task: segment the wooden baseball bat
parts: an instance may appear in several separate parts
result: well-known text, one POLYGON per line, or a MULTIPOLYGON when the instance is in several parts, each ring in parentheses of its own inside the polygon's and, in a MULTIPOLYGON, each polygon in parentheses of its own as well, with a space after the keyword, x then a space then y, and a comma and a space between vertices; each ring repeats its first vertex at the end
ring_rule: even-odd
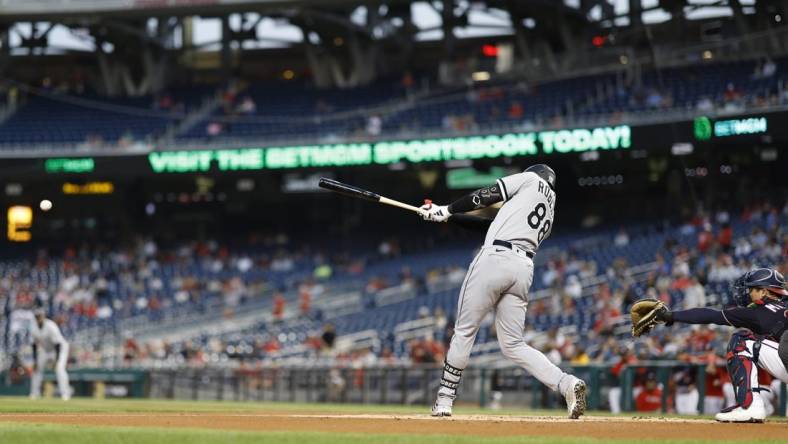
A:
POLYGON ((425 213, 422 209, 399 201, 382 196, 376 193, 331 179, 322 177, 319 181, 319 187, 347 196, 371 201, 404 209, 415 212, 421 215, 425 213))

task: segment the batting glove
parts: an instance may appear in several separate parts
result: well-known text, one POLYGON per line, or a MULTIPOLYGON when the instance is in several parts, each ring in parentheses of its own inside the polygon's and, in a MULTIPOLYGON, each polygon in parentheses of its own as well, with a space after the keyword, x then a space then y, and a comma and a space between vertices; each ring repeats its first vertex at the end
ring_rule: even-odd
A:
POLYGON ((428 221, 437 222, 446 222, 450 215, 448 208, 448 206, 442 205, 426 204, 419 208, 426 211, 422 216, 424 220, 428 221))

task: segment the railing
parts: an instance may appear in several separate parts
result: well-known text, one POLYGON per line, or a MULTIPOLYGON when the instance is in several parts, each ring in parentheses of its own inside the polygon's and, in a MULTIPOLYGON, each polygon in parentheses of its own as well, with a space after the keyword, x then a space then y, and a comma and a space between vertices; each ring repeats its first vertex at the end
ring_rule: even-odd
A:
MULTIPOLYGON (((185 369, 150 371, 148 396, 156 398, 207 400, 312 402, 422 405, 426 407, 433 402, 442 368, 434 365, 421 366, 369 367, 364 368, 312 367, 245 369, 185 369)), ((577 366, 566 370, 585 380, 589 384, 588 405, 590 410, 609 410, 612 397, 620 396, 621 411, 635 411, 634 391, 644 381, 635 381, 639 369, 646 369, 656 372, 657 383, 661 386, 662 412, 673 412, 673 406, 668 404, 668 399, 675 399, 675 387, 671 380, 677 370, 691 369, 698 392, 698 411, 703 413, 705 397, 705 365, 697 365, 676 361, 655 361, 641 363, 625 368, 619 378, 612 375, 610 365, 577 366)), ((517 408, 563 408, 563 401, 559 394, 551 391, 519 367, 471 366, 464 371, 458 394, 458 404, 474 404, 484 408, 496 404, 517 408)), ((778 412, 786 413, 786 385, 782 384, 777 393, 778 412)))
MULTIPOLYGON (((259 368, 189 367, 150 370, 133 368, 121 369, 85 368, 69 369, 77 396, 109 397, 113 396, 216 401, 260 401, 420 405, 426 409, 433 402, 443 366, 435 364, 427 365, 331 366, 316 360, 309 366, 271 366, 259 368)), ((613 375, 610 364, 564 367, 565 371, 585 380, 588 385, 588 409, 607 411, 615 404, 623 412, 636 411, 635 399, 647 380, 653 381, 661 402, 656 410, 663 413, 674 413, 676 409, 670 400, 676 401, 680 393, 697 397, 697 413, 714 414, 706 404, 706 365, 674 361, 643 361, 623 368, 618 376, 613 375), (690 382, 678 389, 674 376, 680 372, 690 375, 690 382), (654 375, 644 378, 645 371, 654 375)), ((565 403, 559 394, 550 390, 521 368, 509 366, 504 367, 474 363, 464 371, 458 391, 458 405, 475 405, 479 407, 497 407, 543 409, 562 409, 565 403)), ((0 395, 26 395, 29 391, 29 377, 18 378, 0 371, 0 395)), ((778 416, 788 415, 786 411, 788 392, 785 383, 777 382, 770 392, 762 392, 762 396, 773 406, 778 416)), ((54 372, 46 371, 45 380, 49 383, 55 380, 54 372)), ((717 409, 726 403, 717 395, 717 409)), ((694 410, 695 405, 683 403, 688 410, 694 410)))

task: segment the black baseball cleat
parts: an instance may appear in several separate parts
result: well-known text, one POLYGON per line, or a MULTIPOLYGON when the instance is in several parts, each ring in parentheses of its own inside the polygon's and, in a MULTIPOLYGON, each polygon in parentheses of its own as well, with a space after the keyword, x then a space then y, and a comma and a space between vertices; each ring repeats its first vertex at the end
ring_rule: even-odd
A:
POLYGON ((587 386, 583 380, 577 379, 573 387, 569 390, 565 396, 569 417, 571 419, 577 419, 585 413, 587 402, 586 398, 587 386))

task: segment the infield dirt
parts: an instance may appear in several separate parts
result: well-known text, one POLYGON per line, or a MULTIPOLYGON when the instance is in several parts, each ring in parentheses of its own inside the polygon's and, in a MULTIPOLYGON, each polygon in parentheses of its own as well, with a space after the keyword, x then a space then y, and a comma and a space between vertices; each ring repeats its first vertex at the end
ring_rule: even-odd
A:
POLYGON ((538 416, 510 416, 462 415, 449 418, 432 418, 426 415, 365 415, 317 414, 203 413, 116 413, 109 414, 89 413, 62 413, 54 414, 33 413, 29 414, 0 414, 0 421, 100 426, 187 428, 201 428, 240 431, 283 431, 388 434, 429 434, 495 436, 536 436, 581 437, 637 440, 646 437, 650 439, 749 440, 759 439, 788 440, 788 422, 776 422, 761 424, 723 424, 707 420, 692 420, 630 417, 585 417, 577 421, 554 417, 538 416))

